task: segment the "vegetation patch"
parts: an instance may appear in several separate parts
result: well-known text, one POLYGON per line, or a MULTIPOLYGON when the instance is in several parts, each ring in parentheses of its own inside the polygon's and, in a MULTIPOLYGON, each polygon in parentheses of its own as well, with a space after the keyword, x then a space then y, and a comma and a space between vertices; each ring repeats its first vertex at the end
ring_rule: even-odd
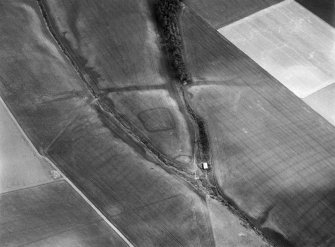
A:
POLYGON ((184 84, 188 84, 191 80, 186 68, 183 58, 183 44, 178 22, 179 15, 182 8, 182 4, 180 0, 159 0, 155 6, 155 14, 159 29, 160 29, 162 36, 164 47, 168 55, 169 61, 171 65, 175 75, 178 80, 184 84))

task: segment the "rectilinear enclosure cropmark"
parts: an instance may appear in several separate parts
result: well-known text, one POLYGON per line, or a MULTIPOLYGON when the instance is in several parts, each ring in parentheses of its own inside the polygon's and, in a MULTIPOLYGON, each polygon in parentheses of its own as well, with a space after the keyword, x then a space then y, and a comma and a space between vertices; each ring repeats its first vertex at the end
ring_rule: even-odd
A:
POLYGON ((155 108, 143 111, 138 114, 138 117, 144 126, 146 130, 151 132, 162 131, 170 130, 175 128, 175 122, 173 116, 170 111, 169 109, 162 107, 158 108, 155 108))

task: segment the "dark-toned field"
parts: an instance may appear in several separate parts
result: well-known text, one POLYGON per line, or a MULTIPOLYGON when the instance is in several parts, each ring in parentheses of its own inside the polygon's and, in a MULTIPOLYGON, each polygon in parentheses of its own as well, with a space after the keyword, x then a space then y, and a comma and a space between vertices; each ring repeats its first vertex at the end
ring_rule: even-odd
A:
POLYGON ((185 4, 191 8, 212 26, 216 29, 220 28, 226 25, 234 22, 258 11, 264 9, 282 1, 283 0, 210 0, 212 1, 204 0, 185 0, 185 4))
POLYGON ((44 246, 53 247, 61 246, 68 247, 78 246, 83 247, 127 246, 123 241, 94 211, 64 180, 19 190, 8 193, 0 194, 0 242, 3 247, 25 246, 34 247, 40 247, 44 246))
POLYGON ((332 0, 317 0, 319 1, 311 0, 295 0, 315 14, 328 23, 333 26, 335 26, 335 10, 334 12, 335 6, 335 2, 332 0))
POLYGON ((188 101, 196 112, 205 120, 210 141, 213 166, 213 182, 219 186, 223 195, 230 199, 267 235, 277 239, 284 246, 290 245, 287 241, 297 246, 316 246, 322 243, 332 246, 335 222, 333 192, 333 177, 335 173, 333 151, 335 147, 335 129, 308 106, 246 56, 233 45, 186 8, 181 19, 187 62, 196 82, 188 88, 188 101))

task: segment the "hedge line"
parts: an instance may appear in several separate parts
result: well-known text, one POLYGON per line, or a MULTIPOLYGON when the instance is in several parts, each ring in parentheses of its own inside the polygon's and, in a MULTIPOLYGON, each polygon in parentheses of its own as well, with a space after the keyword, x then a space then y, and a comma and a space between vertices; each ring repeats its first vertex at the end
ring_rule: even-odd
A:
POLYGON ((159 0, 155 6, 155 12, 158 25, 161 31, 164 44, 167 53, 172 67, 174 71, 175 75, 180 82, 186 83, 190 82, 190 78, 187 72, 185 64, 183 60, 183 44, 179 27, 178 23, 178 19, 182 6, 180 0, 159 0))

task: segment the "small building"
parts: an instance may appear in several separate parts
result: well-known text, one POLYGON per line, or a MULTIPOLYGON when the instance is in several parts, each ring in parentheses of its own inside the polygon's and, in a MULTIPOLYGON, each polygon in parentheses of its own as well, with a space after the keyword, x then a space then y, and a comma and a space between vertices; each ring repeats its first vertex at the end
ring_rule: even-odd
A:
POLYGON ((207 162, 203 162, 201 165, 203 170, 208 170, 209 168, 209 166, 207 162))

